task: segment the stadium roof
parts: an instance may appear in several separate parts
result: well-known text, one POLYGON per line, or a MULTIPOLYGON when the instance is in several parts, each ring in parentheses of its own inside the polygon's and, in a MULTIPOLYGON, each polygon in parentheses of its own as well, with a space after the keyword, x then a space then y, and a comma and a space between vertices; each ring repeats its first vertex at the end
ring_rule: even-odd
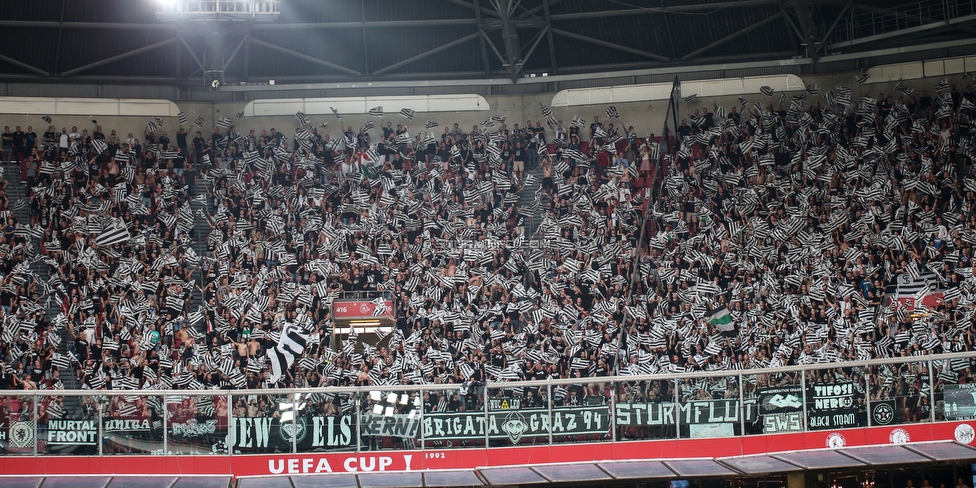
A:
MULTIPOLYGON (((821 57, 826 55, 976 38, 976 12, 971 2, 865 0, 477 0, 255 0, 275 4, 276 14, 267 20, 220 18, 202 20, 160 15, 161 0, 13 0, 0 3, 0 21, 7 41, 0 46, 0 78, 8 81, 27 80, 84 83, 113 81, 197 85, 218 70, 226 83, 273 80, 298 83, 384 80, 520 78, 526 76, 588 73, 633 69, 821 57)), ((199 6, 217 0, 169 0, 199 6)))

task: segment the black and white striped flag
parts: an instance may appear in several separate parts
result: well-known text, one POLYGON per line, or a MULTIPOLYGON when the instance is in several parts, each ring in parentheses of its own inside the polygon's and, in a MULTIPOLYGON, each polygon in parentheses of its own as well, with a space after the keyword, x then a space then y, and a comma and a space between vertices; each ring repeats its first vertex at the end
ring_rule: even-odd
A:
POLYGON ((774 94, 774 90, 772 87, 768 86, 762 86, 760 89, 761 93, 766 96, 771 96, 774 94))
POLYGON ((696 99, 697 98, 697 94, 693 94, 685 97, 682 100, 686 103, 690 102, 696 99))
POLYGON ((147 123, 147 128, 149 132, 154 132, 158 129, 157 125, 154 120, 149 120, 147 123))
POLYGON ((245 114, 245 111, 243 110, 240 111, 236 113, 236 118, 239 119, 243 118, 245 114))
POLYGON ((905 268, 905 273, 910 277, 912 282, 918 281, 920 277, 920 271, 916 262, 912 260, 905 268))
POLYGON ((368 112, 368 114, 373 117, 383 117, 383 107, 381 106, 371 108, 368 112))
POLYGON ((413 120, 415 114, 415 110, 407 108, 404 108, 399 111, 400 115, 406 118, 411 121, 413 120))
POLYGON ((188 119, 184 112, 180 112, 178 115, 178 119, 179 119, 181 125, 186 125, 188 121, 188 119))
POLYGON ((204 118, 201 116, 199 116, 195 118, 194 124, 198 126, 198 127, 202 127, 204 123, 204 118))
POLYGON ((299 122, 300 127, 305 127, 309 125, 309 119, 307 115, 303 112, 302 111, 298 111, 295 115, 299 122))
POLYGON ((103 141, 105 140, 97 139, 93 139, 91 143, 94 150, 96 154, 100 154, 107 150, 108 144, 103 141))
POLYGON ((943 91, 948 90, 949 86, 947 79, 948 78, 944 78, 939 84, 937 84, 935 89, 938 93, 938 91, 943 91))
POLYGON ((863 85, 870 77, 870 76, 866 71, 862 71, 856 78, 856 81, 859 85, 863 85))
POLYGON ((614 106, 612 105, 607 108, 606 112, 607 116, 611 118, 615 118, 619 119, 620 115, 618 109, 614 106))
POLYGON ((281 332, 277 345, 272 349, 268 349, 267 356, 272 366, 269 382, 273 384, 281 380, 285 370, 293 364, 296 356, 300 356, 304 351, 307 341, 306 337, 301 334, 301 329, 298 325, 286 322, 281 332))
POLYGON ((229 117, 223 116, 217 122, 217 124, 220 128, 225 129, 229 128, 231 124, 231 120, 229 117))
POLYGON ((439 124, 438 122, 434 121, 427 121, 426 124, 426 129, 430 129, 438 126, 439 124))
POLYGON ((95 244, 103 247, 127 241, 130 237, 126 223, 121 219, 114 219, 106 226, 95 240, 95 244))

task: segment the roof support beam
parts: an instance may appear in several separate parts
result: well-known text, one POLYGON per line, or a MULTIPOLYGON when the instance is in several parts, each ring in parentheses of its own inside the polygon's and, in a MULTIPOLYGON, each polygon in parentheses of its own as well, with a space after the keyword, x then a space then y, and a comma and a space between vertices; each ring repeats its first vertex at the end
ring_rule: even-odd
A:
POLYGON ((0 54, 0 60, 1 60, 9 64, 14 65, 42 76, 49 76, 50 73, 39 68, 9 57, 4 55, 0 54))
POLYGON ((368 74, 370 70, 369 67, 369 60, 367 38, 366 25, 365 4, 365 0, 360 0, 361 6, 361 17, 363 25, 362 30, 363 52, 364 71, 368 74))
POLYGON ((77 73, 85 71, 108 64, 124 59, 165 46, 178 41, 178 37, 174 37, 146 46, 123 53, 91 63, 62 72, 62 76, 67 77, 77 73))
POLYGON ((529 48, 526 54, 522 58, 522 66, 524 67, 530 57, 549 29, 545 28, 536 35, 529 48))
POLYGON ((755 23, 745 28, 735 32, 704 47, 687 54, 681 58, 682 61, 686 61, 694 58, 701 54, 724 44, 774 21, 779 20, 782 15, 784 15, 782 11, 761 21, 755 23))
MULTIPOLYGON (((486 43, 486 36, 479 35, 480 46, 483 65, 486 77, 490 76, 490 67, 486 43)), ((473 0, 475 7, 475 15, 478 27, 479 34, 484 34, 481 28, 482 20, 481 9, 479 0, 473 0)))
POLYGON ((779 4, 778 0, 742 0, 724 2, 673 6, 663 7, 655 7, 637 8, 603 11, 583 12, 552 15, 552 20, 567 20, 625 16, 653 14, 678 13, 709 11, 716 11, 724 8, 737 7, 750 7, 779 4))
POLYGON ((499 60, 503 64, 507 62, 504 56, 487 35, 485 31, 481 30, 480 33, 482 37, 492 49, 495 54, 499 60))
POLYGON ((848 0, 822 38, 817 46, 817 50, 818 54, 824 51, 826 44, 836 27, 845 16, 853 3, 853 0, 848 0))
POLYGON ((556 59, 554 38, 552 30, 550 8, 552 4, 560 0, 551 1, 549 0, 543 0, 543 6, 545 22, 549 25, 546 30, 547 36, 547 41, 549 46, 550 64, 553 74, 558 73, 558 67, 556 59))
POLYGON ((559 35, 579 40, 600 46, 656 60, 662 62, 667 62, 671 59, 661 55, 620 45, 597 39, 587 36, 559 29, 552 28, 552 32, 559 35))
POLYGON ((178 30, 178 26, 174 24, 136 23, 117 23, 107 22, 103 23, 95 22, 65 22, 43 21, 20 21, 0 20, 0 27, 54 28, 95 29, 151 30, 158 30, 173 31, 178 30))
MULTIPOLYGON (((811 14, 810 7, 806 0, 792 0, 792 4, 800 25, 800 29, 803 41, 806 47, 806 55, 811 58, 816 62, 819 56, 814 37, 814 28, 811 14)), ((786 17, 789 18, 785 11, 785 8, 781 5, 780 7, 786 17)))
POLYGON ((246 43, 249 38, 249 34, 245 34, 239 42, 231 54, 226 60, 222 66, 222 71, 226 71, 228 67, 235 58, 242 46, 246 43))
POLYGON ((513 0, 491 0, 497 11, 501 19, 501 23, 503 42, 505 53, 505 60, 504 64, 507 68, 509 76, 513 81, 517 80, 520 71, 522 67, 522 63, 517 29, 513 24, 511 17, 511 13, 514 9, 512 5, 513 0))
POLYGON ((479 11, 483 14, 493 15, 497 15, 496 12, 489 9, 480 7, 476 2, 473 4, 467 1, 463 0, 445 0, 449 2, 468 8, 475 9, 479 11))
POLYGON ((375 75, 382 75, 382 74, 420 60, 443 51, 465 43, 471 41, 481 34, 477 32, 468 35, 456 40, 429 50, 409 58, 377 70, 372 73, 375 75))
POLYGON ((547 11, 554 5, 560 2, 562 0, 550 0, 545 4, 534 7, 519 15, 517 19, 521 20, 530 17, 534 16, 539 10, 543 10, 546 16, 547 23, 549 20, 549 14, 547 11))
POLYGON ((183 45, 191 55, 194 60, 198 66, 202 70, 206 70, 202 62, 196 54, 182 35, 178 34, 177 36, 183 45))
POLYGON ((286 23, 256 24, 248 28, 257 31, 280 30, 309 29, 351 29, 374 28, 409 28, 477 25, 476 19, 438 19, 416 20, 386 21, 376 21, 305 23, 286 23))
POLYGON ((302 53, 267 42, 249 37, 247 42, 253 44, 260 46, 285 54, 322 66, 346 73, 357 77, 362 76, 362 73, 340 65, 333 63, 302 53))

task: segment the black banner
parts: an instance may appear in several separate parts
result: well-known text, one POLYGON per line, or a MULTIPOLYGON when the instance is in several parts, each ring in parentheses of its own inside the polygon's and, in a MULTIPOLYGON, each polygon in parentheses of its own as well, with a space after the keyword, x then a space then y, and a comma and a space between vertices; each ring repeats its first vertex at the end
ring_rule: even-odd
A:
POLYGON ((264 451, 277 448, 290 450, 293 437, 298 448, 305 451, 315 449, 338 447, 346 447, 355 444, 355 428, 353 415, 338 416, 295 417, 294 424, 291 420, 281 423, 278 418, 233 418, 234 448, 264 451))
POLYGON ((853 427, 857 425, 857 413, 854 404, 854 396, 855 392, 854 383, 850 382, 829 384, 825 383, 819 384, 814 384, 809 390, 808 404, 811 408, 808 412, 808 428, 813 429, 821 429, 853 427))
POLYGON ((891 425, 897 423, 897 413, 894 400, 884 400, 880 401, 871 401, 871 413, 872 425, 891 425))
POLYGON ((740 414, 746 422, 754 422, 757 418, 757 410, 755 402, 747 402, 740 408, 738 399, 720 399, 683 402, 678 405, 671 403, 629 403, 617 404, 615 409, 618 426, 641 426, 674 425, 677 418, 681 425, 724 423, 740 423, 740 414))
POLYGON ((853 408, 853 403, 855 390, 853 382, 844 382, 833 384, 814 384, 812 387, 812 409, 819 411, 829 411, 844 410, 853 408))
POLYGON ((783 387, 761 390, 758 396, 759 405, 758 409, 763 418, 763 433, 799 432, 803 430, 802 397, 802 388, 798 386, 783 387))
MULTIPOLYGON (((551 428, 553 435, 579 435, 608 433, 610 425, 609 407, 604 406, 587 407, 553 408, 551 420, 546 409, 527 409, 489 412, 487 420, 487 434, 490 439, 508 439, 515 445, 523 437, 548 436, 551 428)), ((485 413, 480 411, 473 412, 445 413, 441 412, 425 413, 422 422, 425 441, 442 441, 476 439, 486 439, 485 413)), ((367 415, 363 418, 363 436, 387 436, 420 439, 420 415, 398 415, 389 416, 367 415)))
POLYGON ((799 386, 792 386, 788 387, 784 387, 761 390, 758 395, 759 401, 759 411, 760 415, 780 413, 789 413, 798 412, 803 408, 802 397, 802 388, 799 386))

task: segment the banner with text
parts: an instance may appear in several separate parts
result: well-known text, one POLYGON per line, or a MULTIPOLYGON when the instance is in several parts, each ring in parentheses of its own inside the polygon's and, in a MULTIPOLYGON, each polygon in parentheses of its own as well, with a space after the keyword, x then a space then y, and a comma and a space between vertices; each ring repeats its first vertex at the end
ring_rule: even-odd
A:
POLYGON ((825 429, 854 427, 858 424, 854 400, 855 390, 853 381, 830 384, 815 384, 808 390, 810 397, 808 401, 810 408, 808 412, 808 429, 825 429))
POLYGON ((799 432, 803 430, 802 397, 802 388, 798 386, 783 387, 761 390, 758 395, 759 413, 763 418, 763 433, 799 432))
POLYGON ((234 450, 245 449, 257 451, 282 450, 290 450, 293 440, 299 450, 307 451, 317 449, 340 448, 355 445, 355 432, 354 417, 349 415, 342 416, 319 416, 309 417, 301 416, 282 422, 277 418, 233 418, 234 450))
POLYGON ((758 417, 756 403, 748 401, 740 408, 738 399, 721 399, 683 402, 678 405, 671 403, 621 403, 616 405, 615 409, 618 426, 641 426, 674 425, 677 418, 681 425, 724 423, 739 423, 741 417, 747 422, 754 422, 758 417))

